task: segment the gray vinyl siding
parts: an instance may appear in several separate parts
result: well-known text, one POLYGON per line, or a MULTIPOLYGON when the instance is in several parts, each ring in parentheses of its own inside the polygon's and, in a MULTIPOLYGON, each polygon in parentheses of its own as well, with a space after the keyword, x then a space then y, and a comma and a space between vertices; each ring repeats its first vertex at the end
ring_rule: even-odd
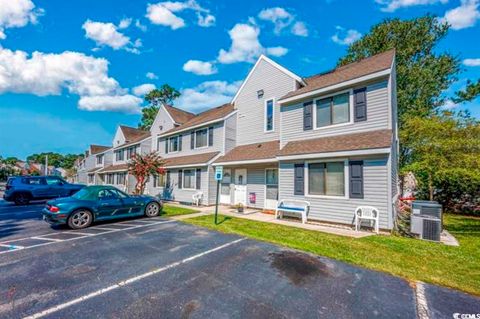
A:
POLYGON ((217 182, 215 179, 215 170, 213 166, 209 166, 208 169, 208 205, 214 205, 216 202, 216 188, 217 182))
POLYGON ((150 127, 151 136, 153 137, 152 142, 152 150, 156 150, 156 141, 155 137, 173 128, 174 124, 170 116, 164 107, 160 107, 160 108, 153 123, 151 129, 150 127))
MULTIPOLYGON (((366 131, 391 128, 391 124, 389 121, 389 110, 388 81, 384 80, 383 81, 374 83, 367 85, 367 121, 353 122, 353 118, 351 124, 327 127, 319 129, 303 130, 303 103, 312 100, 313 98, 306 99, 298 103, 287 105, 281 107, 281 118, 282 128, 280 140, 282 147, 289 142, 307 139, 366 131)), ((353 104, 349 107, 353 110, 353 104)), ((315 117, 313 123, 315 128, 315 117)), ((332 92, 325 95, 333 94, 332 92)), ((322 98, 320 96, 315 98, 322 98)))
POLYGON ((274 132, 264 132, 265 110, 265 101, 274 98, 276 100, 295 89, 295 80, 277 68, 262 59, 239 93, 235 102, 235 106, 238 110, 237 129, 237 145, 242 145, 268 141, 274 140, 278 140, 280 135, 280 118, 279 105, 275 102, 274 109, 274 132), (263 98, 258 98, 256 92, 263 89, 264 93, 263 98))
POLYGON ((247 206, 252 207, 259 208, 263 209, 265 202, 265 167, 247 167, 247 206), (249 202, 249 193, 255 193, 256 197, 256 202, 257 203, 253 204, 249 202))
MULTIPOLYGON (((167 195, 167 190, 163 187, 153 188, 153 180, 151 177, 148 186, 148 193, 153 196, 166 200, 188 203, 192 203, 192 196, 199 191, 203 191, 203 200, 202 204, 206 205, 209 199, 209 183, 207 175, 207 167, 201 167, 201 186, 200 190, 194 189, 178 189, 178 169, 169 170, 171 175, 171 190, 167 195)), ((183 168, 182 170, 189 169, 195 170, 200 167, 183 168)))
POLYGON ((225 153, 227 153, 231 150, 236 146, 237 122, 237 114, 234 114, 225 120, 225 153))
MULTIPOLYGON (((301 161, 291 162, 281 162, 279 173, 279 199, 296 199, 310 201, 311 207, 308 219, 336 223, 353 225, 354 211, 359 206, 373 206, 380 210, 380 228, 389 229, 391 224, 389 221, 390 217, 388 213, 389 200, 387 191, 388 187, 388 157, 379 157, 359 158, 350 158, 354 160, 364 159, 364 199, 336 198, 321 198, 302 195, 294 195, 294 168, 294 164, 301 161)), ((307 175, 304 183, 308 182, 307 175)))
MULTIPOLYGON (((190 149, 191 132, 192 130, 190 130, 179 133, 182 137, 182 150, 178 152, 171 153, 170 151, 165 155, 165 145, 166 137, 160 137, 160 148, 158 152, 162 157, 167 158, 192 155, 205 153, 216 152, 223 152, 224 142, 224 137, 223 122, 219 122, 199 128, 193 130, 194 131, 198 130, 203 128, 214 127, 213 140, 213 146, 210 146, 198 149, 190 149)), ((176 136, 173 135, 169 137, 176 136)))

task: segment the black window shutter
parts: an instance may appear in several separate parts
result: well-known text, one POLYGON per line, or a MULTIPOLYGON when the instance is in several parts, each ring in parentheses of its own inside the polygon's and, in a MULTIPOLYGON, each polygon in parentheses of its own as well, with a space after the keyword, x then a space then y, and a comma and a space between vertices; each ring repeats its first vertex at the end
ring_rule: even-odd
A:
POLYGON ((214 127, 209 127, 208 130, 208 146, 213 146, 213 141, 214 127))
POLYGON ((303 123, 304 130, 312 130, 313 128, 313 101, 308 101, 310 102, 305 102, 303 105, 304 114, 303 123))
POLYGON ((195 133, 193 130, 190 135, 190 140, 191 138, 190 143, 191 150, 192 148, 193 150, 195 146, 194 143, 194 137, 195 133))
POLYGON ((201 189, 201 169, 196 169, 196 189, 201 189))
POLYGON ((367 107, 366 92, 366 88, 362 88, 354 91, 354 120, 355 122, 364 121, 367 119, 367 107))
POLYGON ((169 139, 167 139, 169 138, 165 139, 165 153, 168 154, 169 148, 168 150, 168 145, 169 139))
POLYGON ((182 176, 183 174, 183 170, 179 170, 178 173, 178 188, 181 189, 182 189, 182 184, 183 180, 182 176))
POLYGON ((349 188, 350 198, 357 198, 364 199, 363 174, 363 161, 349 161, 349 188))
POLYGON ((182 135, 179 135, 178 138, 178 150, 181 151, 182 149, 182 139, 183 141, 182 135))
POLYGON ((297 163, 299 164, 294 164, 294 195, 304 195, 304 163, 297 163))

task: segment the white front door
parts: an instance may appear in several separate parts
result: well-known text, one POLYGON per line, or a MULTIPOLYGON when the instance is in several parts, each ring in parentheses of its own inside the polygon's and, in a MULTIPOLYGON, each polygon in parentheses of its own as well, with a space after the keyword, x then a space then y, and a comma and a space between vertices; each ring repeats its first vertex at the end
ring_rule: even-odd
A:
POLYGON ((223 204, 227 204, 227 205, 231 204, 231 198, 230 194, 231 192, 230 185, 232 181, 231 178, 231 169, 224 169, 223 174, 223 178, 221 182, 220 189, 220 203, 223 204))
POLYGON ((247 170, 245 169, 236 169, 235 172, 234 196, 234 204, 240 204, 240 203, 246 206, 247 202, 247 170))
POLYGON ((265 170, 265 209, 269 209, 272 210, 276 209, 278 202, 278 168, 270 168, 265 170))

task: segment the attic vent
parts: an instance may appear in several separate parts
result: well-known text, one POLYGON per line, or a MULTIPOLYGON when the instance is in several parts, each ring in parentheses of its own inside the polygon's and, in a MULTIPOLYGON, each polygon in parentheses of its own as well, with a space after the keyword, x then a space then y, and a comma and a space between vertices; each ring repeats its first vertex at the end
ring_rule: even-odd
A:
POLYGON ((264 94, 264 90, 262 89, 263 90, 258 90, 257 92, 257 96, 259 99, 263 98, 264 94))

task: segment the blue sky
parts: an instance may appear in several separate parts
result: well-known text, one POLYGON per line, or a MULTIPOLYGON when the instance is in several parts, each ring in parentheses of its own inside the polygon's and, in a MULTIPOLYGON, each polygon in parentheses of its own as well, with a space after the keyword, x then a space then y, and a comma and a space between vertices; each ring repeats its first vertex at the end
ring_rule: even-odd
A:
MULTIPOLYGON (((348 44, 367 32, 371 26, 386 18, 412 18, 431 13, 452 23, 453 29, 439 47, 456 55, 463 61, 460 81, 452 90, 461 88, 466 79, 480 79, 480 0, 375 0, 353 1, 328 0, 308 1, 221 1, 205 0, 168 2, 114 0, 0 0, 0 155, 24 157, 32 153, 46 151, 81 153, 90 143, 109 145, 118 124, 138 125, 144 92, 153 87, 167 83, 184 93, 175 105, 196 112, 229 101, 259 54, 264 53, 299 75, 306 76, 331 69, 345 52, 348 44)), ((480 117, 479 100, 457 107, 469 109, 476 117, 480 117)))

